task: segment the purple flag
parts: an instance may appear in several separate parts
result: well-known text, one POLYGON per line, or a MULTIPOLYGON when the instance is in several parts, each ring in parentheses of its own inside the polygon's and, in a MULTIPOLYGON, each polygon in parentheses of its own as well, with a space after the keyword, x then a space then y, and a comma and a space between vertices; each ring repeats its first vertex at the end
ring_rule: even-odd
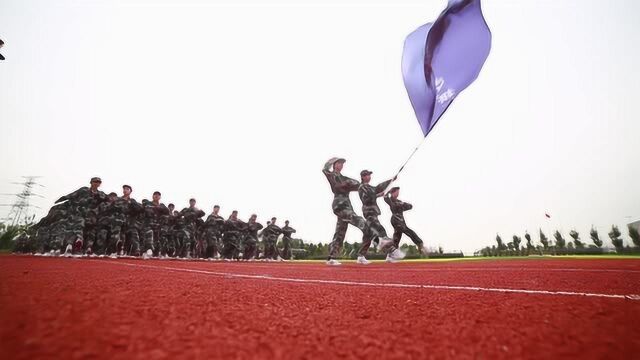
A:
POLYGON ((407 36, 404 45, 402 60, 402 72, 406 89, 424 135, 426 137, 456 96, 476 79, 489 53, 491 45, 491 33, 482 14, 480 0, 449 0, 447 7, 434 22, 423 25, 407 36))

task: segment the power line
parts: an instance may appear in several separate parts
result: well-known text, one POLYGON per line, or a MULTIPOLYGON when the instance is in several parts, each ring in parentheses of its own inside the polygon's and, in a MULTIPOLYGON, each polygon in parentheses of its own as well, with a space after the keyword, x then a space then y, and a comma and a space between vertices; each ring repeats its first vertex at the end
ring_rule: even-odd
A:
POLYGON ((16 200, 13 204, 0 204, 0 206, 6 206, 11 208, 6 218, 2 219, 9 222, 13 226, 20 224, 22 222, 28 222, 30 214, 29 210, 31 207, 40 208, 30 204, 31 197, 44 197, 33 192, 33 188, 37 186, 44 187, 44 186, 36 182, 36 178, 41 178, 41 176, 21 176, 25 180, 22 182, 12 182, 12 184, 22 185, 23 189, 20 193, 12 194, 1 194, 6 195, 15 196, 16 200))

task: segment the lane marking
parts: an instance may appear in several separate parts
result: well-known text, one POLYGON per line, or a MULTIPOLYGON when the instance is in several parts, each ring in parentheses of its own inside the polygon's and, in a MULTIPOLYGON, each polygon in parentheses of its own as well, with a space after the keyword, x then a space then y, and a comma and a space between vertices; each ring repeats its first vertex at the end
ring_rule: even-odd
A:
POLYGON ((633 294, 629 295, 609 294, 562 291, 531 290, 523 289, 496 288, 469 286, 432 285, 392 283, 379 283, 337 280, 307 279, 302 279, 272 276, 268 275, 259 275, 241 274, 203 270, 173 267, 150 265, 135 264, 126 262, 106 261, 106 263, 134 267, 154 269, 210 275, 231 278, 264 280, 295 283, 324 284, 392 288, 409 288, 428 289, 447 290, 470 291, 526 294, 588 297, 640 300, 640 295, 633 294))
MULTIPOLYGON (((477 267, 473 268, 459 267, 452 267, 450 268, 425 266, 419 269, 415 268, 408 268, 401 266, 393 267, 394 264, 389 264, 390 266, 382 268, 380 267, 366 266, 359 266, 365 268, 369 271, 396 272, 400 271, 407 272, 413 272, 424 273, 436 271, 461 271, 459 272, 472 271, 478 272, 485 271, 500 271, 511 270, 534 271, 545 271, 560 272, 564 271, 571 272, 604 272, 627 273, 636 273, 640 274, 640 270, 614 269, 606 269, 566 268, 525 268, 517 267, 489 268, 477 267)), ((289 264, 275 263, 270 265, 258 263, 251 263, 250 268, 277 269, 298 269, 302 266, 312 266, 320 268, 326 268, 325 264, 289 264)), ((238 266, 244 268, 249 264, 244 262, 207 262, 207 264, 214 264, 238 266)), ((371 265, 383 265, 383 263, 375 263, 371 265)), ((205 263, 203 262, 191 262, 194 264, 205 263)), ((351 265, 356 263, 345 263, 351 265)))

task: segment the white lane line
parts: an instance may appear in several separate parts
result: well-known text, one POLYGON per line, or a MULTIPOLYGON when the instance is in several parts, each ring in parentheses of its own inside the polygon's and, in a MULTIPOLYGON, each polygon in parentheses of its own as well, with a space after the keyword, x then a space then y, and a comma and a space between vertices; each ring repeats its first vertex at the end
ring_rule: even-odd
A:
POLYGON ((380 283, 334 280, 310 279, 303 279, 280 277, 265 275, 257 275, 241 274, 182 268, 150 265, 135 264, 126 262, 106 261, 108 263, 127 266, 192 273, 211 275, 230 278, 253 279, 298 283, 325 284, 376 287, 405 288, 435 289, 442 290, 476 291, 489 292, 530 294, 543 295, 576 296, 608 298, 636 300, 640 300, 640 295, 626 295, 559 291, 532 290, 520 289, 494 288, 467 286, 429 285, 413 284, 391 283, 380 283))
MULTIPOLYGON (((506 267, 500 268, 468 267, 433 267, 426 265, 420 268, 405 268, 401 266, 394 267, 395 264, 378 264, 374 263, 374 265, 390 265, 383 267, 367 267, 367 272, 375 271, 386 272, 415 272, 420 273, 440 271, 444 271, 448 272, 455 271, 461 272, 472 271, 476 272, 491 271, 502 272, 506 270, 517 270, 537 272, 543 272, 547 271, 554 272, 602 272, 625 273, 640 273, 640 270, 614 269, 599 269, 595 268, 591 269, 583 268, 546 268, 506 267)), ((250 268, 279 269, 299 269, 300 265, 309 266, 306 264, 285 264, 275 263, 270 265, 253 263, 250 268)), ((209 262, 209 264, 237 265, 233 262, 209 262)), ((236 263, 241 269, 247 263, 236 263)), ((325 265, 316 264, 324 268, 325 265)))

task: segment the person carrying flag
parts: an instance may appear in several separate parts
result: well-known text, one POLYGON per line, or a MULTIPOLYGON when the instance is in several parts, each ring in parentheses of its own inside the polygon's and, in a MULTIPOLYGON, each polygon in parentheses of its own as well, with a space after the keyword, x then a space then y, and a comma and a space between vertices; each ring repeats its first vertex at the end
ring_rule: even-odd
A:
POLYGON ((394 260, 399 260, 404 258, 404 254, 394 246, 392 240, 388 238, 387 233, 383 226, 379 222, 378 217, 381 213, 380 209, 377 204, 377 198, 384 195, 384 191, 392 182, 396 180, 397 175, 392 179, 387 180, 375 186, 370 184, 372 171, 366 170, 360 171, 361 183, 358 189, 358 193, 362 203, 362 212, 366 222, 366 228, 363 234, 362 245, 359 251, 357 261, 358 264, 366 265, 371 262, 366 259, 366 255, 372 241, 378 246, 378 250, 383 250, 394 260))

